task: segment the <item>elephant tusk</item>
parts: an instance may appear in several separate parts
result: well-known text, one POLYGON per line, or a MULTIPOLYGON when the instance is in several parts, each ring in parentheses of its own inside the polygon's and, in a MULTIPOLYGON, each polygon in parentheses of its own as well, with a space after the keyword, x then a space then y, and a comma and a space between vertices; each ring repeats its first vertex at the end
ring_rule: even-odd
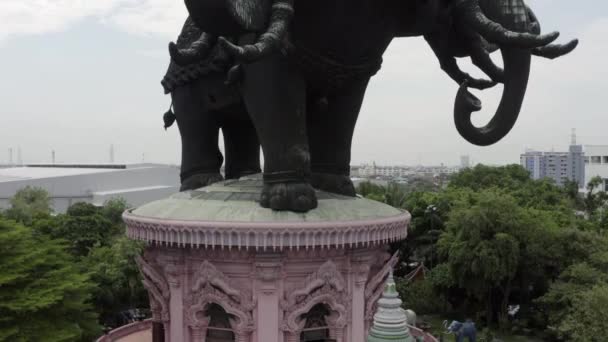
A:
MULTIPOLYGON (((541 57, 551 59, 555 59, 570 53, 578 46, 579 41, 575 39, 565 44, 551 44, 544 46, 539 47, 532 49, 532 54, 541 57)), ((539 21, 532 9, 527 6, 526 7, 527 14, 530 22, 530 32, 536 34, 541 34, 541 26, 539 21)))
POLYGON ((459 11, 461 17, 479 33, 490 42, 498 44, 501 46, 507 46, 521 48, 534 48, 544 46, 556 40, 559 36, 559 32, 554 32, 544 35, 539 35, 523 32, 517 32, 506 29, 500 24, 489 19, 483 12, 480 7, 478 0, 461 0, 456 4, 455 9, 459 11))
POLYGON ((545 58, 551 59, 555 59, 570 53, 577 47, 579 42, 577 38, 565 44, 550 44, 546 46, 536 48, 531 51, 533 55, 545 58))

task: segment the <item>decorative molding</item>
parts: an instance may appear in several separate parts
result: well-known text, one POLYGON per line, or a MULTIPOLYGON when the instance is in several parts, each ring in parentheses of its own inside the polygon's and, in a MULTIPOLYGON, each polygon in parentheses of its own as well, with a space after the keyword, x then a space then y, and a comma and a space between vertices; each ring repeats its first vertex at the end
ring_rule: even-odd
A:
POLYGON ((118 328, 113 330, 109 332, 105 335, 97 339, 96 342, 113 342, 137 333, 148 330, 152 330, 153 319, 147 319, 147 320, 135 322, 118 328))
POLYGON ((369 263, 360 263, 354 266, 354 283, 357 288, 361 288, 365 286, 368 280, 370 270, 371 270, 369 263))
POLYGON ((123 218, 127 226, 127 233, 130 238, 139 240, 156 245, 175 247, 190 247, 251 249, 267 251, 271 250, 326 249, 362 247, 374 246, 405 239, 407 235, 407 229, 412 216, 406 212, 395 216, 377 219, 354 221, 300 222, 224 222, 168 220, 137 216, 128 211, 123 214, 123 218))
POLYGON ((213 264, 206 260, 200 264, 195 273, 193 279, 193 285, 191 289, 192 293, 196 293, 209 284, 219 289, 239 303, 242 303, 241 295, 241 291, 230 285, 230 280, 225 274, 217 269, 213 264))
POLYGON ((251 275, 251 278, 260 280, 266 283, 271 283, 279 279, 283 276, 282 263, 282 254, 275 254, 271 255, 258 256, 255 261, 253 269, 254 274, 251 275))
POLYGON ((377 308, 377 302, 380 298, 384 290, 384 286, 391 269, 394 269, 399 259, 399 251, 397 251, 377 273, 372 278, 368 283, 365 290, 365 321, 366 327, 370 326, 377 308))
POLYGON ((171 287, 179 287, 181 284, 181 277, 183 273, 180 266, 177 265, 172 263, 169 263, 164 266, 164 273, 166 276, 166 278, 171 287))
POLYGON ((327 305, 331 312, 329 319, 330 328, 337 332, 345 327, 348 323, 350 319, 350 310, 353 297, 348 294, 345 279, 338 270, 336 265, 333 261, 329 260, 318 268, 318 270, 309 275, 301 288, 290 291, 286 299, 282 301, 281 306, 285 312, 282 327, 283 331, 290 333, 290 336, 297 335, 302 329, 305 323, 301 316, 310 311, 315 305, 323 303, 327 305))
POLYGON ((337 293, 345 292, 346 286, 346 282, 343 276, 338 270, 336 264, 331 260, 329 260, 321 265, 317 271, 309 275, 304 282, 305 285, 301 288, 292 290, 287 298, 287 305, 290 306, 295 305, 316 290, 324 286, 334 288, 337 293))
POLYGON ((232 285, 228 277, 208 261, 204 261, 198 268, 195 273, 193 278, 192 285, 184 301, 184 306, 186 309, 185 317, 187 325, 194 331, 202 331, 208 327, 209 319, 204 314, 208 305, 214 303, 221 306, 226 312, 234 317, 230 322, 235 334, 239 336, 247 336, 254 328, 253 311, 255 307, 255 303, 251 301, 251 296, 249 292, 242 289, 238 289, 232 285))
POLYGON ((141 256, 137 256, 136 261, 143 278, 143 284, 149 294, 151 311, 154 321, 169 322, 170 318, 169 302, 170 298, 170 292, 169 285, 167 281, 160 272, 159 272, 141 256))

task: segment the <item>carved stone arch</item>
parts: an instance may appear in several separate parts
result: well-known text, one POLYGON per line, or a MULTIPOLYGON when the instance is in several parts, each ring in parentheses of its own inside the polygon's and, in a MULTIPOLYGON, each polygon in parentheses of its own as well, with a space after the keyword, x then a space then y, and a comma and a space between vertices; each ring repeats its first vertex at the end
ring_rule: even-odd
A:
POLYGON ((189 292, 185 300, 187 309, 186 316, 186 321, 189 327, 194 330, 200 330, 207 327, 204 325, 209 323, 205 319, 204 314, 202 314, 210 304, 216 304, 222 307, 225 312, 234 317, 230 322, 238 341, 244 340, 253 329, 254 325, 253 312, 255 305, 251 300, 251 293, 233 285, 228 277, 211 263, 206 260, 199 265, 194 274, 189 292))
POLYGON ((212 264, 209 261, 205 260, 200 265, 194 275, 194 283, 191 289, 192 292, 198 292, 208 284, 210 284, 219 289, 239 303, 242 302, 241 291, 230 285, 230 281, 224 273, 220 271, 212 264))
POLYGON ((329 260, 322 265, 321 265, 317 271, 309 275, 304 282, 304 287, 291 291, 291 292, 287 299, 288 305, 294 305, 301 301, 300 298, 308 296, 322 287, 329 286, 339 293, 345 292, 346 288, 346 282, 343 276, 338 270, 336 264, 331 260, 329 260))
POLYGON ((168 322, 170 318, 169 313, 169 306, 170 292, 167 280, 149 263, 142 256, 137 256, 136 261, 142 274, 144 287, 145 287, 149 294, 151 307, 154 320, 164 322, 168 322))
POLYGON ((302 287, 289 291, 287 297, 281 304, 285 312, 282 326, 287 335, 287 341, 298 341, 301 332, 306 323, 303 317, 315 306, 319 304, 326 305, 331 314, 327 318, 330 331, 330 335, 338 341, 343 342, 343 336, 344 328, 350 319, 350 308, 352 299, 347 292, 346 282, 344 278, 333 261, 329 260, 306 278, 302 287))
POLYGON ((191 327, 207 327, 209 323, 208 319, 203 315, 200 314, 205 312, 209 305, 215 304, 223 308, 226 313, 236 318, 231 320, 232 329, 236 332, 238 331, 242 332, 252 330, 252 317, 250 313, 244 311, 233 303, 230 303, 230 299, 216 293, 206 292, 206 293, 196 298, 191 298, 187 300, 189 306, 186 317, 187 324, 191 327))
POLYGON ((328 327, 332 336, 339 338, 337 342, 341 342, 343 331, 347 324, 349 319, 350 306, 338 297, 333 292, 326 292, 309 298, 304 302, 300 304, 290 312, 288 314, 285 318, 284 324, 285 330, 299 336, 306 322, 303 316, 309 312, 314 307, 319 304, 325 304, 330 311, 330 315, 328 317, 328 327))

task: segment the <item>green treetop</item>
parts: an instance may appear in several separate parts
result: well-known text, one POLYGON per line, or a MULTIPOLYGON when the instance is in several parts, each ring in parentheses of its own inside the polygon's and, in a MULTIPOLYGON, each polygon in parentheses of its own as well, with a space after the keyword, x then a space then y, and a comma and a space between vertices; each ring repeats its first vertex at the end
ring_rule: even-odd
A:
POLYGON ((31 229, 15 222, 0 219, 0 341, 73 341, 90 340, 99 334, 96 316, 91 310, 91 306, 88 302, 93 286, 87 274, 82 273, 59 240, 53 240, 43 235, 33 233, 31 229))

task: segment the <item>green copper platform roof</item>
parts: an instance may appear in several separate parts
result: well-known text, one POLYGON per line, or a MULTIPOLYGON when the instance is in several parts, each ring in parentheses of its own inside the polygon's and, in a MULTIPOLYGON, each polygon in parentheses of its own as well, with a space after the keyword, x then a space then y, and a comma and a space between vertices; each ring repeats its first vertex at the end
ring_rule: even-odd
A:
POLYGON ((284 211, 279 212, 264 208, 259 205, 259 199, 263 184, 261 176, 257 175, 236 180, 220 182, 200 189, 175 194, 167 198, 149 203, 133 210, 132 214, 144 217, 168 220, 203 221, 262 222, 307 222, 350 221, 379 219, 401 215, 405 212, 382 203, 362 198, 349 197, 318 191, 318 208, 304 214, 284 211))

